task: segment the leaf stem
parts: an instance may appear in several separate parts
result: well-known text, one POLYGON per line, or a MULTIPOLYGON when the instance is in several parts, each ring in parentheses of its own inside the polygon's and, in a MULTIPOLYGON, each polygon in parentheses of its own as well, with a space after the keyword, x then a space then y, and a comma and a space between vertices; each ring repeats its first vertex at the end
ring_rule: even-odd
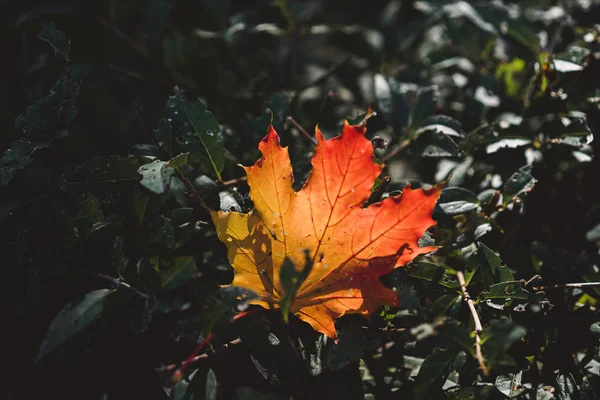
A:
POLYGON ((482 352, 481 345, 481 339, 480 334, 483 330, 481 322, 474 304, 466 288, 466 283, 464 275, 462 271, 457 271, 456 275, 462 291, 464 299, 467 303, 471 312, 475 327, 474 331, 475 337, 476 358, 482 370, 484 376, 489 376, 489 370, 485 363, 482 352))
POLYGON ((288 116, 287 119, 289 121, 309 140, 316 146, 317 144, 317 140, 308 133, 292 116, 288 116))
POLYGON ((345 64, 352 59, 352 55, 350 54, 343 59, 339 62, 330 67, 327 71, 320 76, 304 85, 300 87, 297 91, 299 93, 313 86, 316 86, 323 82, 345 64))
POLYGON ((392 148, 389 152, 383 155, 380 160, 383 162, 385 162, 396 155, 405 150, 411 142, 410 139, 406 139, 400 143, 392 148))

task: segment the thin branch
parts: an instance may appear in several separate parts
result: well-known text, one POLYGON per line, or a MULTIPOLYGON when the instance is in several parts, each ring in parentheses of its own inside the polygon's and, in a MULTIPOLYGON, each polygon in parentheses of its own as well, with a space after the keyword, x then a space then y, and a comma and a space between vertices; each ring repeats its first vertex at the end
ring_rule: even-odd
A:
POLYGON ((317 140, 308 133, 292 116, 288 116, 287 119, 289 121, 307 138, 316 146, 317 144, 317 140))
POLYGON ((142 292, 138 289, 132 286, 119 278, 115 278, 105 274, 90 271, 86 271, 92 276, 97 277, 109 281, 118 287, 123 287, 132 291, 145 300, 149 300, 150 296, 147 294, 142 292))
POLYGON ((544 286, 533 286, 532 289, 536 291, 548 290, 549 289, 572 288, 576 288, 591 287, 600 286, 600 282, 582 282, 578 283, 572 283, 560 284, 544 286))
POLYGON ((475 327, 474 334, 475 332, 475 338, 476 358, 482 370, 484 376, 489 376, 489 370, 485 363, 482 352, 481 345, 481 339, 480 335, 483 330, 483 328, 473 301, 468 293, 466 287, 466 283, 464 275, 462 271, 457 271, 457 278, 462 290, 464 300, 466 301, 468 305, 471 312, 475 327))
MULTIPOLYGON (((218 352, 225 350, 233 346, 240 345, 243 341, 239 338, 237 338, 228 343, 225 344, 218 349, 213 352, 208 353, 204 353, 193 357, 189 364, 195 363, 201 360, 207 359, 212 356, 218 352)), ((155 370, 156 373, 160 373, 172 371, 184 365, 185 361, 178 364, 173 364, 157 367, 155 370)))
MULTIPOLYGON (((136 53, 157 70, 164 74, 172 84, 171 86, 178 85, 186 91, 193 91, 194 83, 183 77, 179 77, 163 64, 154 59, 141 47, 132 39, 125 34, 114 24, 108 21, 103 18, 99 18, 99 22, 106 28, 110 30, 125 43, 136 53)), ((123 70, 117 71, 123 73, 123 70)))
POLYGON ((336 72, 340 68, 345 64, 352 59, 352 55, 347 55, 343 60, 332 66, 322 75, 318 77, 312 81, 300 87, 297 91, 297 94, 311 87, 319 85, 336 72))
POLYGON ((108 69, 122 75, 127 77, 141 82, 150 86, 154 88, 163 90, 168 91, 172 90, 173 84, 169 84, 169 83, 162 80, 154 79, 149 79, 142 75, 137 72, 128 70, 123 68, 116 65, 108 65, 108 69))
POLYGON ((395 146, 387 153, 382 156, 380 160, 383 162, 385 162, 406 149, 410 143, 410 139, 405 139, 404 141, 395 146))

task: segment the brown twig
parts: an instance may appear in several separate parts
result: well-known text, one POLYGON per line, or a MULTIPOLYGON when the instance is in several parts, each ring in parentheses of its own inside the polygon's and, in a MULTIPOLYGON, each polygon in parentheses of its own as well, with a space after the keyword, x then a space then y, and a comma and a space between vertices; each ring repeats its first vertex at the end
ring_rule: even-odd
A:
POLYGON ((109 281, 118 287, 123 287, 132 291, 145 300, 149 300, 150 296, 147 294, 142 292, 138 289, 132 286, 119 278, 115 278, 105 274, 90 271, 86 271, 92 276, 97 277, 109 281))
POLYGON ((124 76, 146 83, 150 84, 155 85, 160 88, 167 90, 172 90, 172 85, 158 80, 148 79, 137 72, 128 70, 112 64, 108 66, 109 70, 116 72, 124 76))
POLYGON ((572 283, 560 284, 544 286, 533 286, 532 288, 537 291, 547 290, 549 289, 572 288, 576 288, 591 287, 600 286, 600 282, 582 282, 578 283, 572 283))
POLYGON ((300 87, 296 92, 299 93, 313 86, 316 86, 323 82, 345 64, 352 59, 352 55, 348 55, 342 60, 336 64, 330 67, 324 74, 320 76, 308 83, 300 87))
POLYGON ((401 152, 407 148, 410 143, 410 139, 406 139, 400 143, 399 144, 394 146, 390 151, 382 156, 381 159, 382 162, 386 162, 388 160, 401 152))
MULTIPOLYGON (((190 364, 195 363, 204 359, 208 359, 211 356, 217 352, 225 350, 233 346, 241 344, 242 340, 239 338, 225 344, 215 351, 208 353, 204 353, 194 357, 191 359, 190 364)), ((156 373, 160 373, 172 371, 184 365, 185 361, 178 364, 173 364, 157 367, 155 370, 156 373)))
POLYGON ((289 121, 307 138, 316 146, 317 144, 317 140, 308 133, 292 116, 288 116, 287 119, 289 121))
POLYGON ((484 376, 489 376, 489 370, 485 363, 482 353, 481 344, 481 339, 480 335, 483 330, 481 322, 474 304, 466 288, 466 283, 464 275, 462 271, 457 271, 457 278, 462 290, 464 300, 466 301, 468 305, 471 312, 475 327, 474 331, 475 337, 476 358, 482 370, 484 376))

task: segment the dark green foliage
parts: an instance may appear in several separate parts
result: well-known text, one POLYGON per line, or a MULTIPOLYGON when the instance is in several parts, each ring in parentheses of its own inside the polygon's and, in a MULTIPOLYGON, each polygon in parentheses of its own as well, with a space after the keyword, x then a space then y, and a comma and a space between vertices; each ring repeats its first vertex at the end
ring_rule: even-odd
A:
POLYGON ((0 263, 2 270, 3 398, 128 399, 439 399, 600 399, 600 222, 598 140, 600 125, 600 6, 595 2, 339 1, 129 1, 37 2, 0 1, 5 72, 0 87, 0 263), (233 276, 225 247, 218 239, 207 209, 248 212, 253 206, 240 164, 249 166, 260 156, 256 146, 272 122, 293 161, 297 189, 309 175, 315 124, 330 138, 338 133, 344 119, 356 123, 364 119, 369 107, 378 113, 368 120, 368 136, 376 146, 376 159, 386 166, 368 203, 399 193, 408 182, 414 187, 446 183, 433 215, 437 222, 419 242, 439 249, 380 279, 398 292, 400 308, 383 307, 369 319, 350 314, 337 320, 338 342, 320 336, 289 311, 291 300, 312 266, 285 263, 279 277, 285 290, 279 309, 265 310, 249 304, 256 294, 229 285, 233 276), (212 338, 177 383, 169 379, 176 368, 206 338, 212 338), (482 325, 480 330, 468 301, 482 325))

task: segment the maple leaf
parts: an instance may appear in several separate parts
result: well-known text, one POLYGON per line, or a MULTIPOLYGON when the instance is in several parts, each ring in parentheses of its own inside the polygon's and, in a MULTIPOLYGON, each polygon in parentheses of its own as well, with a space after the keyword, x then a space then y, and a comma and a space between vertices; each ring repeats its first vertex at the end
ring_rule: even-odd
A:
POLYGON ((397 305, 397 294, 381 284, 379 277, 408 262, 418 255, 433 251, 436 246, 418 247, 418 241, 426 230, 436 222, 430 217, 441 190, 438 185, 430 190, 404 188, 401 194, 363 208, 370 195, 373 184, 383 167, 373 162, 373 146, 364 136, 366 129, 365 122, 352 126, 345 122, 342 134, 327 141, 316 127, 317 144, 312 161, 312 170, 303 187, 297 192, 292 189, 293 175, 287 148, 281 147, 279 137, 272 125, 258 146, 263 155, 253 166, 245 167, 254 208, 250 213, 226 212, 211 212, 218 236, 228 247, 228 257, 235 273, 232 284, 254 291, 261 298, 252 302, 267 308, 279 302, 285 294, 279 273, 287 257, 295 266, 305 265, 307 256, 312 267, 302 283, 297 289, 289 310, 317 330, 332 338, 336 336, 334 320, 347 313, 369 314, 381 305, 397 305))

